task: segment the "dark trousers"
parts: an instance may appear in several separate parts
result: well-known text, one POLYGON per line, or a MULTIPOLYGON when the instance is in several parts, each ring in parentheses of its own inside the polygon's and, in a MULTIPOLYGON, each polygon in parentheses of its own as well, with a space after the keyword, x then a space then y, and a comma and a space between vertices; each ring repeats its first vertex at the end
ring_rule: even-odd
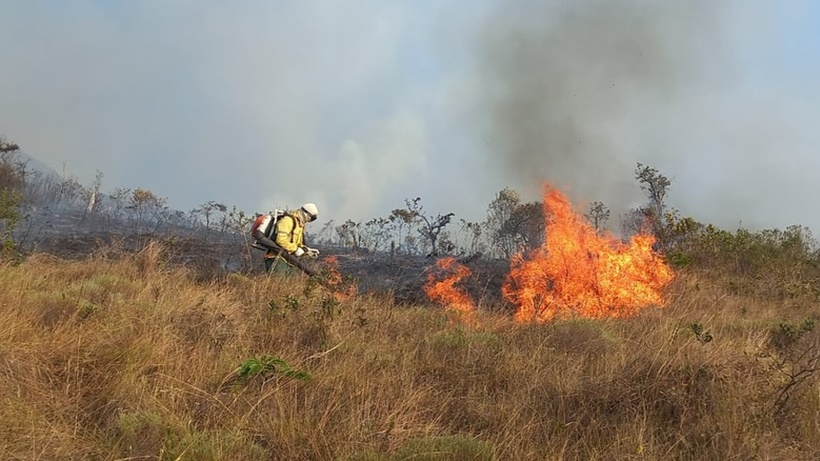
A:
POLYGON ((266 258, 264 261, 266 272, 284 275, 294 274, 298 271, 294 268, 283 259, 279 257, 272 258, 266 258))

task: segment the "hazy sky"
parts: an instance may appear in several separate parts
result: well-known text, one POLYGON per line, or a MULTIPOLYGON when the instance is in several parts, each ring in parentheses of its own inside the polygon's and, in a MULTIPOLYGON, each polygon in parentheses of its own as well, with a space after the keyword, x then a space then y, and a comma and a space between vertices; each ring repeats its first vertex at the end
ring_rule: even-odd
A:
POLYGON ((97 169, 105 173, 103 189, 145 187, 168 199, 173 208, 187 210, 212 199, 252 212, 313 201, 320 205, 321 221, 382 217, 417 195, 430 213, 455 211, 457 219, 482 220, 488 203, 499 189, 509 185, 534 200, 543 181, 555 182, 577 202, 604 201, 616 214, 640 202, 640 192, 631 175, 637 161, 654 166, 673 180, 669 204, 696 218, 731 228, 740 224, 755 228, 805 224, 820 233, 820 213, 812 205, 820 171, 820 2, 752 0, 574 0, 494 0, 205 1, 201 0, 81 1, 0 0, 0 132, 39 160, 90 184, 97 169))

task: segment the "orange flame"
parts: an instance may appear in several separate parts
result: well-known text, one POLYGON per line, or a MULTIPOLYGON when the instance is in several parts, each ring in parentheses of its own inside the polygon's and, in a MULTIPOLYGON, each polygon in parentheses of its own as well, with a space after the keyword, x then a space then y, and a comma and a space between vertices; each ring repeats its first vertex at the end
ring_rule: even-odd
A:
POLYGON ((329 256, 323 259, 324 275, 325 273, 324 281, 327 287, 331 289, 336 299, 340 301, 354 297, 356 294, 356 288, 355 284, 345 280, 338 269, 338 260, 336 256, 329 256))
POLYGON ((574 314, 592 318, 629 316, 648 305, 665 305, 660 290, 674 278, 673 272, 653 249, 654 237, 646 234, 636 235, 626 244, 611 235, 601 235, 579 215, 574 213, 568 200, 556 188, 544 187, 544 212, 546 224, 545 244, 526 257, 519 255, 514 258, 511 271, 502 289, 503 296, 517 307, 515 317, 516 321, 548 321, 557 315, 574 314))
POLYGON ((455 286, 460 281, 471 275, 470 269, 464 265, 459 263, 452 256, 447 258, 439 259, 436 263, 437 272, 448 274, 441 280, 437 280, 437 273, 431 272, 428 276, 428 280, 424 287, 425 292, 431 300, 442 303, 451 309, 461 314, 462 319, 469 320, 473 318, 475 311, 473 304, 469 296, 464 292, 455 286))

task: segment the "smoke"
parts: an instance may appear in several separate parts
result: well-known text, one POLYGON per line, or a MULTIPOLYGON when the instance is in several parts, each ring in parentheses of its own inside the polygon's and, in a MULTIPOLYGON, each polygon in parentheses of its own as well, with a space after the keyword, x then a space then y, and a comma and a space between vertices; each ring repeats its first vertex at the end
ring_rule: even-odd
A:
MULTIPOLYGON (((413 112, 403 112, 381 119, 363 131, 360 136, 345 140, 334 157, 320 164, 312 165, 315 177, 321 178, 317 185, 312 181, 304 181, 300 186, 298 174, 291 183, 293 189, 332 210, 328 215, 338 219, 367 219, 367 212, 384 209, 392 204, 401 204, 400 196, 394 196, 396 185, 403 183, 415 175, 422 175, 427 165, 428 144, 427 123, 413 112)), ((267 203, 295 203, 293 194, 273 194, 267 203)))
POLYGON ((820 228, 820 218, 808 222, 803 199, 813 194, 820 158, 816 155, 820 68, 812 58, 820 47, 817 2, 752 0, 522 0, 420 1, 363 0, 356 2, 244 2, 240 5, 190 0, 123 2, 35 0, 0 4, 0 17, 10 18, 0 30, 0 131, 42 162, 90 183, 97 169, 105 173, 103 189, 142 187, 169 199, 170 206, 185 210, 214 199, 250 212, 313 201, 320 206, 320 220, 371 219, 403 205, 404 198, 420 196, 429 213, 456 212, 458 219, 482 220, 495 192, 509 185, 530 200, 539 199, 542 181, 554 182, 577 204, 600 200, 612 209, 613 218, 643 201, 632 173, 637 162, 653 166, 671 179, 670 204, 700 220, 726 226, 742 224, 772 227, 802 222, 820 228))
POLYGON ((89 184, 97 169, 105 173, 103 189, 142 187, 168 199, 172 207, 187 210, 212 199, 252 212, 315 201, 320 207, 322 220, 373 217, 413 192, 395 191, 419 175, 427 151, 427 124, 411 94, 416 91, 414 77, 404 63, 412 22, 418 20, 414 7, 402 3, 364 0, 354 6, 313 1, 280 4, 276 2, 246 2, 241 5, 179 0, 124 3, 78 2, 69 7, 59 2, 37 1, 0 5, 0 16, 10 19, 0 31, 0 53, 4 58, 0 81, 0 132, 19 143, 32 156, 89 184))
POLYGON ((507 182, 527 191, 536 191, 545 179, 567 190, 576 200, 602 200, 618 213, 634 205, 639 196, 631 176, 637 162, 669 164, 662 157, 672 153, 653 132, 658 118, 678 104, 729 77, 731 69, 726 66, 722 33, 724 2, 696 1, 681 2, 584 0, 580 1, 538 1, 506 2, 480 28, 477 50, 482 99, 479 122, 490 146, 487 152, 507 182))

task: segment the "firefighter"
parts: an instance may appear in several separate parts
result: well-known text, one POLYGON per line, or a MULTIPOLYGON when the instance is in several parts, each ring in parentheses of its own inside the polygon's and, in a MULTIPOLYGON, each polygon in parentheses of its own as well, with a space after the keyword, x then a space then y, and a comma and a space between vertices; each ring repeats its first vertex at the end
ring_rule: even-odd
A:
MULTIPOLYGON (((300 208, 289 212, 277 220, 271 236, 278 248, 268 248, 264 257, 265 270, 269 272, 285 274, 294 272, 294 265, 286 259, 294 259, 291 257, 285 257, 284 253, 299 258, 316 258, 319 254, 318 250, 307 247, 304 243, 304 231, 306 224, 316 220, 318 216, 318 207, 313 203, 306 203, 300 208)), ((299 269, 304 271, 305 267, 299 263, 299 269)))

